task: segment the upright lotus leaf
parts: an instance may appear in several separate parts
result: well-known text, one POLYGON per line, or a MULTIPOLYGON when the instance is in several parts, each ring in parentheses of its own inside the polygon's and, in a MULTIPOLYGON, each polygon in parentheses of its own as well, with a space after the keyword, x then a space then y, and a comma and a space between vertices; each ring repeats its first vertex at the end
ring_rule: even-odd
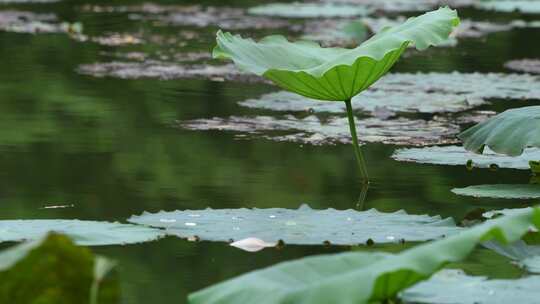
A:
POLYGON ((485 145, 495 152, 512 156, 520 156, 526 147, 535 147, 540 148, 540 106, 530 106, 508 110, 470 128, 463 132, 458 136, 463 142, 465 149, 478 153, 482 153, 485 145))
POLYGON ((289 42, 284 36, 269 36, 258 42, 220 31, 217 34, 217 45, 214 51, 214 58, 232 59, 241 69, 266 77, 287 90, 315 99, 333 101, 345 101, 350 99, 373 84, 389 70, 409 44, 414 44, 418 50, 422 50, 445 41, 455 26, 459 25, 459 19, 456 11, 445 7, 408 20, 402 24, 385 30, 353 49, 337 48, 323 48, 316 43, 307 41, 289 42))
POLYGON ((532 224, 540 227, 540 209, 533 208, 516 211, 511 215, 491 220, 447 238, 415 247, 398 254, 355 252, 341 254, 316 256, 279 264, 268 268, 252 272, 189 295, 189 302, 193 304, 203 303, 207 304, 222 303, 249 303, 272 304, 284 303, 315 304, 358 304, 380 302, 396 297, 399 292, 429 277, 447 263, 461 260, 470 254, 479 243, 492 240, 507 244, 517 241, 527 232, 532 224))
POLYGON ((0 252, 0 303, 70 304, 74 303, 89 304, 108 304, 119 303, 119 295, 118 282, 115 275, 111 272, 113 263, 102 257, 94 256, 87 248, 75 246, 70 239, 62 235, 52 233, 42 238, 34 241, 21 244, 0 252))
POLYGON ((345 101, 354 151, 363 181, 367 184, 368 178, 365 162, 358 143, 354 118, 352 111, 351 99, 374 83, 386 73, 410 44, 414 44, 418 50, 422 50, 445 41, 459 21, 456 11, 445 7, 408 20, 402 24, 382 31, 354 49, 336 48, 323 48, 318 43, 308 41, 290 42, 283 36, 269 36, 258 42, 220 31, 217 34, 217 45, 212 53, 215 58, 231 59, 242 69, 269 79, 285 89, 313 99, 332 101, 345 101))

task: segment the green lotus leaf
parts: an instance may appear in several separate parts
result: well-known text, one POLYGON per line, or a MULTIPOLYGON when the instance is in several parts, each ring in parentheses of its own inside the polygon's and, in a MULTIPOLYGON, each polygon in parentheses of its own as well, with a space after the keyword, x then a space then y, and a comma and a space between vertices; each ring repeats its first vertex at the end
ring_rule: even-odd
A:
POLYGON ((313 99, 336 101, 347 101, 367 88, 385 74, 409 45, 414 44, 419 51, 441 43, 447 39, 453 28, 459 24, 459 19, 455 10, 445 7, 408 20, 401 25, 384 30, 354 49, 334 48, 323 48, 317 43, 305 41, 289 42, 284 36, 269 36, 258 42, 220 31, 217 34, 217 44, 213 54, 215 58, 231 59, 242 69, 266 77, 285 89, 313 99))
POLYGON ((113 222, 91 221, 53 219, 49 220, 44 219, 42 220, 0 220, 0 242, 7 242, 31 240, 35 240, 40 238, 52 231, 65 234, 79 245, 87 246, 118 245, 139 243, 157 240, 165 235, 162 230, 128 224, 113 222))
POLYGON ((193 304, 203 303, 207 304, 220 303, 250 303, 273 304, 281 303, 318 304, 328 303, 341 304, 358 304, 380 302, 396 297, 399 292, 429 277, 447 263, 461 260, 470 254, 479 243, 492 240, 507 244, 519 240, 529 229, 532 224, 540 227, 540 209, 533 208, 515 211, 512 215, 491 220, 455 235, 410 249, 397 254, 354 252, 341 254, 316 256, 279 264, 265 269, 254 271, 189 295, 189 302, 193 304))
POLYGON ((272 3, 249 8, 248 13, 256 15, 272 16, 290 18, 319 18, 346 17, 365 16, 371 13, 371 9, 360 5, 328 3, 302 3, 294 2, 292 3, 272 3))
POLYGON ((257 238, 265 242, 274 243, 281 240, 287 244, 320 245, 327 242, 337 245, 351 245, 364 244, 370 240, 376 243, 394 243, 404 241, 423 241, 435 239, 457 233, 463 229, 456 226, 454 220, 450 218, 443 219, 439 216, 417 215, 408 214, 403 210, 391 213, 384 213, 373 209, 365 211, 328 209, 322 210, 315 210, 305 205, 297 209, 270 208, 264 209, 215 209, 174 211, 170 212, 144 213, 139 216, 132 216, 128 221, 137 224, 146 225, 154 227, 165 228, 168 234, 188 239, 197 236, 200 240, 219 241, 237 241, 248 238, 257 238))
POLYGON ((478 304, 482 303, 499 304, 515 303, 526 304, 532 304, 537 303, 540 296, 540 276, 531 276, 513 280, 489 280, 485 277, 477 276, 470 276, 459 270, 448 269, 440 272, 433 276, 430 280, 421 283, 405 291, 400 295, 400 299, 405 303, 414 303, 418 304, 423 303, 429 304, 433 303, 442 304, 478 304))
POLYGON ((76 246, 68 237, 54 233, 50 233, 36 240, 17 245, 0 252, 0 303, 66 304, 78 303, 85 304, 94 304, 119 303, 119 289, 117 277, 112 270, 114 263, 103 257, 93 255, 88 249, 76 246))
POLYGON ((456 188, 451 190, 454 194, 460 195, 478 197, 510 199, 535 199, 540 198, 540 185, 534 184, 494 184, 492 185, 478 185, 461 188, 456 188))
POLYGON ((522 155, 515 157, 495 153, 488 148, 484 149, 483 154, 478 154, 467 151, 461 146, 432 146, 430 147, 397 149, 391 157, 396 160, 401 161, 414 162, 426 164, 445 165, 456 165, 461 166, 469 165, 473 167, 484 168, 489 168, 494 166, 502 168, 508 168, 524 170, 530 169, 530 159, 540 159, 540 149, 536 148, 532 148, 526 149, 522 155))
POLYGON ((505 111, 485 121, 470 128, 458 135, 463 142, 465 149, 478 153, 482 153, 485 146, 497 153, 513 156, 520 156, 526 147, 535 147, 540 148, 540 106, 530 106, 505 111))

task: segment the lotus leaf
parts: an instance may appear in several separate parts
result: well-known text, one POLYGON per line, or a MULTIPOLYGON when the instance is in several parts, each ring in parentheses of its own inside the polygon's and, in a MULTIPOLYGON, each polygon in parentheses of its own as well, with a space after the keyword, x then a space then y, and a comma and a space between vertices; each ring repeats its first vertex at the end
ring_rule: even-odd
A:
POLYGON ((531 224, 540 226, 540 208, 516 211, 512 216, 504 216, 466 230, 458 234, 404 251, 398 254, 356 252, 332 255, 321 255, 283 263, 260 270, 254 271, 194 293, 189 296, 189 302, 193 304, 203 303, 207 304, 220 303, 244 303, 248 302, 266 304, 282 303, 339 304, 359 304, 379 302, 396 297, 399 292, 429 277, 447 263, 461 260, 470 254, 479 243, 491 240, 496 240, 505 244, 517 241, 528 231, 531 224))
POLYGON ((422 282, 400 294, 400 298, 406 303, 419 303, 456 304, 504 304, 511 303, 530 304, 537 303, 540 292, 538 286, 540 283, 540 276, 533 276, 512 280, 489 280, 485 277, 469 276, 459 270, 443 270, 435 275, 428 281, 422 282))
POLYGON ((534 184, 496 184, 492 185, 478 185, 461 188, 452 189, 453 193, 460 195, 478 197, 512 199, 535 199, 540 198, 540 185, 534 184))
POLYGON ((347 17, 364 16, 370 13, 370 10, 363 6, 346 4, 324 3, 302 3, 295 2, 291 3, 274 3, 253 7, 247 10, 250 14, 292 18, 318 18, 322 17, 326 18, 339 17, 347 17))
POLYGON ((468 129, 457 136, 463 141, 464 148, 477 153, 482 153, 485 146, 497 153, 513 156, 518 156, 522 154, 525 148, 532 147, 540 148, 540 106, 530 106, 514 109, 510 109, 468 129))
POLYGON ((132 216, 128 221, 136 224, 140 224, 154 227, 165 228, 168 234, 188 239, 197 236, 199 240, 222 241, 237 241, 249 238, 255 238, 267 243, 275 243, 281 240, 287 244, 303 244, 314 245, 328 243, 339 245, 347 245, 364 244, 370 240, 376 243, 394 243, 404 241, 422 241, 439 238, 460 231, 451 218, 443 219, 437 216, 432 217, 425 215, 410 215, 402 211, 391 213, 382 213, 374 209, 361 212, 353 210, 337 210, 333 209, 317 210, 304 206, 296 210, 275 208, 265 209, 215 209, 175 211, 171 212, 145 213, 139 216, 132 216))
POLYGON ((75 246, 68 237, 52 233, 30 242, 20 244, 0 252, 0 303, 25 303, 58 304, 85 303, 89 304, 106 303, 118 303, 119 292, 116 277, 111 274, 114 263, 103 257, 95 256, 86 248, 75 246))
POLYGON ((367 88, 385 74, 396 61, 409 44, 413 43, 420 51, 432 45, 436 45, 445 41, 452 30, 459 22, 456 11, 446 8, 440 8, 439 10, 427 13, 418 17, 408 19, 405 23, 381 32, 354 49, 332 48, 323 48, 312 42, 302 41, 293 43, 288 41, 283 36, 269 36, 258 42, 220 31, 217 34, 217 45, 214 51, 214 57, 219 58, 231 59, 242 69, 266 77, 287 90, 315 99, 335 101, 345 101, 350 99, 367 88))
POLYGON ((35 240, 52 231, 66 234, 71 238, 79 245, 89 246, 123 244, 141 243, 158 239, 164 235, 163 231, 135 225, 117 223, 93 221, 67 220, 0 220, 0 242, 13 241, 35 240))
POLYGON ((462 146, 442 146, 444 147, 433 146, 434 147, 397 149, 392 156, 395 160, 441 165, 461 165, 465 166, 470 159, 472 161, 471 165, 475 167, 484 168, 488 168, 494 165, 501 168, 507 168, 529 170, 529 159, 540 159, 540 149, 534 148, 525 149, 524 153, 517 157, 512 157, 495 153, 486 147, 483 154, 478 154, 466 151, 462 146))

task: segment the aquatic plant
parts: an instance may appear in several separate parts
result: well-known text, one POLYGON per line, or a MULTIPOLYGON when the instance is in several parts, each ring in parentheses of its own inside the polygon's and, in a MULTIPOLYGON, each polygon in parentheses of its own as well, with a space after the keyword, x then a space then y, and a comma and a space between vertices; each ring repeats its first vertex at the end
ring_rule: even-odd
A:
POLYGON ((511 214, 494 219, 444 239, 417 246, 398 254, 392 254, 377 252, 354 252, 339 254, 315 256, 278 264, 265 269, 251 272, 225 282, 210 287, 190 295, 189 300, 191 304, 236 303, 262 303, 267 304, 290 303, 301 303, 320 304, 327 303, 346 304, 379 303, 396 297, 399 292, 419 282, 427 279, 447 263, 459 261, 468 256, 479 243, 494 240, 507 245, 518 240, 534 225, 540 228, 540 208, 529 208, 520 210, 513 210, 511 214))
POLYGON ((419 51, 445 41, 455 26, 459 25, 459 19, 455 10, 446 7, 409 19, 401 25, 386 29, 353 49, 337 48, 323 48, 317 43, 305 41, 289 42, 284 36, 268 36, 258 42, 220 31, 217 34, 217 44, 213 52, 214 58, 230 59, 241 69, 267 78, 286 90, 317 100, 345 102, 354 150, 363 181, 367 183, 368 177, 365 161, 359 146, 351 102, 352 98, 368 88, 385 74, 394 64, 409 45, 414 44, 419 51))
POLYGON ((55 233, 50 233, 35 240, 11 247, 0 252, 0 303, 23 303, 62 304, 74 303, 103 304, 119 303, 119 287, 116 274, 113 270, 115 263, 103 257, 94 255, 88 249, 77 246, 66 236, 55 233))

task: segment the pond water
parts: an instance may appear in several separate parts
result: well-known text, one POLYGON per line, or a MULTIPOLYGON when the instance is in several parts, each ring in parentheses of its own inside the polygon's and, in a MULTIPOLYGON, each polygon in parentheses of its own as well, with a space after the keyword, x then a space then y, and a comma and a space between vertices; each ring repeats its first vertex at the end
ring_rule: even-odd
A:
MULTIPOLYGON (((35 34, 0 31, 0 107, 2 114, 0 133, 0 211, 3 219, 78 219, 120 221, 147 211, 217 208, 268 207, 297 208, 303 204, 320 209, 330 208, 343 209, 356 208, 360 191, 357 168, 350 145, 342 144, 316 146, 291 142, 278 143, 261 138, 241 140, 233 133, 216 131, 195 131, 178 128, 177 121, 236 115, 264 115, 270 111, 241 107, 238 102, 277 90, 270 84, 183 78, 167 80, 153 78, 125 79, 87 75, 76 72, 80 65, 124 60, 120 56, 127 53, 166 54, 208 51, 214 46, 215 25, 202 26, 164 24, 125 12, 98 13, 87 7, 92 4, 125 6, 136 1, 66 1, 46 4, 0 4, 0 11, 17 10, 56 14, 58 20, 83 23, 83 34, 93 37, 122 33, 147 38, 153 34, 176 38, 175 42, 108 45, 74 38, 65 33, 35 34), (60 205, 65 208, 43 208, 60 205)), ((282 249, 267 249, 257 253, 247 253, 222 243, 192 242, 170 237, 154 242, 124 246, 93 247, 95 251, 117 261, 122 285, 122 303, 185 303, 188 293, 246 272, 283 261, 315 254, 348 251, 351 247, 313 246, 286 246, 282 249)), ((481 169, 467 170, 465 166, 441 166, 398 162, 390 158, 397 146, 371 142, 363 147, 372 181, 363 208, 389 212, 403 209, 412 214, 440 215, 461 221, 468 212, 482 207, 487 210, 528 206, 531 201, 464 197, 456 196, 450 189, 479 184, 510 183, 528 183, 529 171, 502 169, 495 171, 481 169)), ((456 47, 434 48, 402 58, 391 72, 510 72, 503 67, 508 60, 538 57, 540 29, 520 28, 489 34, 484 37, 461 39, 456 47)), ((521 271, 496 254, 479 248, 462 266, 468 273, 499 278, 519 277, 521 271)), ((517 19, 533 21, 534 15, 487 12, 468 8, 459 10, 461 18, 496 22, 510 22, 517 19)), ((496 100, 477 109, 497 111, 534 104, 534 101, 496 100)), ((204 5, 246 7, 261 1, 204 1, 204 5)), ((273 32, 288 33, 284 28, 253 30, 241 29, 242 34, 259 37, 273 32)), ((386 245, 354 248, 358 250, 382 249, 398 252, 409 245, 386 245)), ((153 1, 157 4, 201 4, 201 1, 153 1)), ((409 118, 430 119, 433 115, 408 113, 409 118)))

